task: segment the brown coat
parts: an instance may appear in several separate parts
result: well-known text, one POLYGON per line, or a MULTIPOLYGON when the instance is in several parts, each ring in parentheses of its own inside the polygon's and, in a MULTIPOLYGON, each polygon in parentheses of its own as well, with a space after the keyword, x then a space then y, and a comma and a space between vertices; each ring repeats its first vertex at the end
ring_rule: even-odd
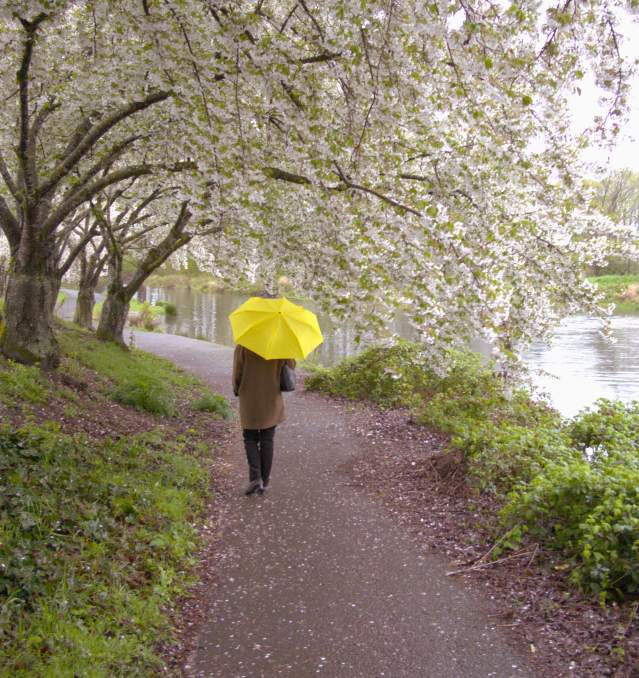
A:
POLYGON ((241 425, 243 429, 265 429, 279 424, 285 420, 284 404, 280 389, 280 372, 283 364, 287 362, 290 367, 295 367, 295 360, 266 360, 244 347, 237 345, 234 354, 232 382, 234 393, 239 396, 241 425))

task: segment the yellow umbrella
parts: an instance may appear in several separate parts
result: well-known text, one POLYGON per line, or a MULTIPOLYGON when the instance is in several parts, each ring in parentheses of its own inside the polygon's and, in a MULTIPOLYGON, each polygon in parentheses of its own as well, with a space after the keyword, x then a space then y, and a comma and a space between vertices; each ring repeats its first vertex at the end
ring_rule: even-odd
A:
POLYGON ((293 358, 300 359, 304 358, 319 345, 323 342, 323 337, 316 317, 314 313, 283 298, 273 299, 252 297, 229 315, 235 342, 268 360, 293 358))

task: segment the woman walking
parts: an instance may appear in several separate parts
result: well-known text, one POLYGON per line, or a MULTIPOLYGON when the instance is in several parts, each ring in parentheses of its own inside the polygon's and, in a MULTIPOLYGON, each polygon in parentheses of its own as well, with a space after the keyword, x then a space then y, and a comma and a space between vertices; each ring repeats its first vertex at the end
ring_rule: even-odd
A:
POLYGON ((263 495, 269 483, 273 454, 275 427, 285 420, 284 404, 280 389, 280 376, 283 364, 295 368, 295 360, 274 359, 267 360, 241 345, 236 345, 234 356, 232 380, 234 395, 239 396, 240 418, 249 470, 249 482, 245 491, 246 496, 257 492, 263 495))

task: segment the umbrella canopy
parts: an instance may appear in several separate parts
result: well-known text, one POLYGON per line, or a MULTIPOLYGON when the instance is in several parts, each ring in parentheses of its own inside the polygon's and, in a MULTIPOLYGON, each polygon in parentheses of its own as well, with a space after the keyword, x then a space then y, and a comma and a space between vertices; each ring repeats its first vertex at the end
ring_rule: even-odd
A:
POLYGON ((266 359, 302 359, 323 342, 323 337, 316 317, 314 313, 283 298, 273 299, 252 297, 229 315, 234 339, 236 343, 245 347, 266 359))

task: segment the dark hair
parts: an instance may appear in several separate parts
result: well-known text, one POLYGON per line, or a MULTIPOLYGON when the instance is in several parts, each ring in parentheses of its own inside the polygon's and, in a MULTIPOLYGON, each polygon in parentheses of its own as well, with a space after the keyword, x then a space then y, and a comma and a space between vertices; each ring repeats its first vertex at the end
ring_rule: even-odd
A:
POLYGON ((253 295, 254 296, 267 299, 274 299, 278 298, 276 294, 271 293, 267 291, 260 291, 262 292, 258 292, 253 295))

